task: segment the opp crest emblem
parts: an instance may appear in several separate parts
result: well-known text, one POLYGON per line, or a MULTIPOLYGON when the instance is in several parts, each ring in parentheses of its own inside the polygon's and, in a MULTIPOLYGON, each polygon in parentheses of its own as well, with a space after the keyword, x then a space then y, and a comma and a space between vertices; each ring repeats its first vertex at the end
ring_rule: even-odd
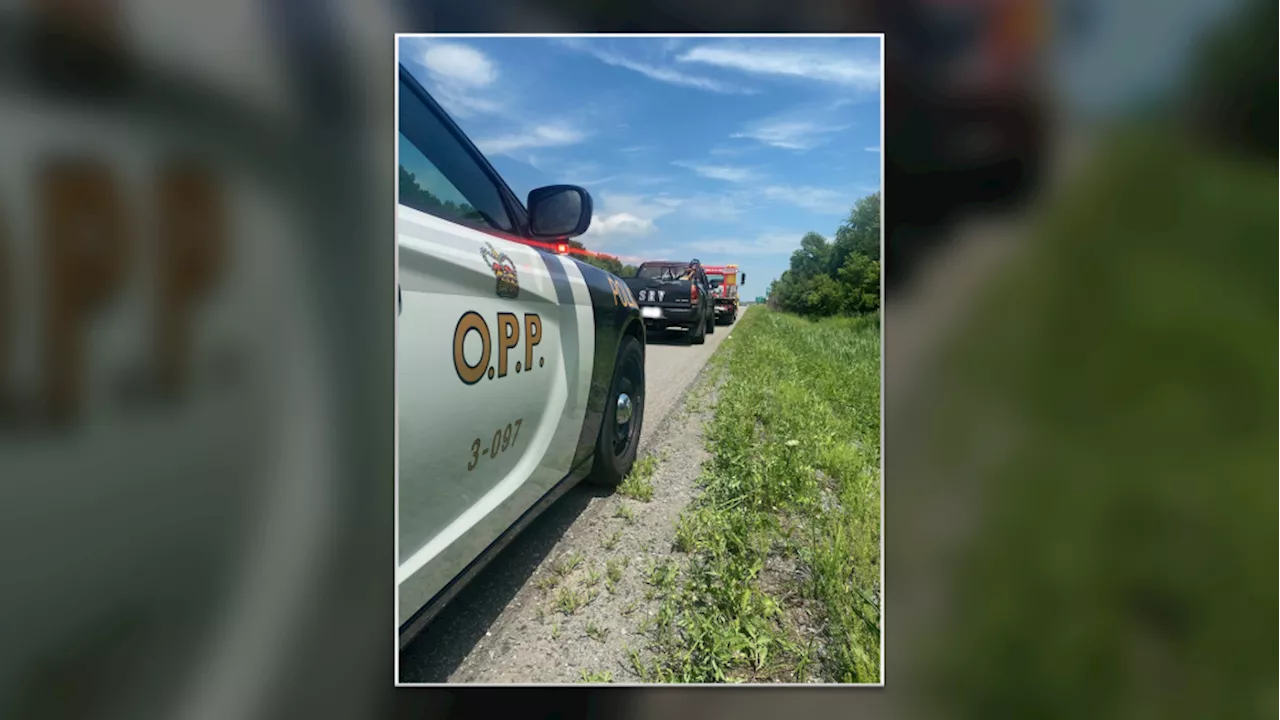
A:
POLYGON ((495 275, 496 281, 496 295, 501 298, 514 299, 518 297, 519 291, 519 284, 515 264, 508 255, 500 252, 486 241, 485 246, 481 248, 481 255, 495 275))

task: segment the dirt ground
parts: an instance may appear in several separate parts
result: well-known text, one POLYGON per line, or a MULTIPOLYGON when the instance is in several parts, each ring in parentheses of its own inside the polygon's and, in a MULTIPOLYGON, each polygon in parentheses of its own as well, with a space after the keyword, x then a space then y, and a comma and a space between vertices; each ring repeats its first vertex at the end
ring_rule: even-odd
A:
POLYGON ((551 550, 447 681, 473 683, 581 682, 587 672, 598 682, 607 675, 614 682, 639 682, 631 660, 633 651, 646 660, 645 641, 636 631, 646 617, 652 617, 660 600, 647 597, 646 573, 654 564, 683 557, 672 550, 677 517, 695 496, 696 479, 708 454, 703 443, 703 424, 710 419, 717 378, 710 366, 703 369, 687 404, 673 410, 659 422, 645 451, 660 459, 652 477, 654 494, 649 503, 615 494, 594 498, 589 507, 551 550), (620 579, 611 583, 606 569, 609 561, 622 568, 620 579), (583 604, 570 612, 564 607, 576 601, 583 604), (620 508, 630 508, 630 518, 620 516, 620 508), (574 558, 581 559, 569 570, 574 558))

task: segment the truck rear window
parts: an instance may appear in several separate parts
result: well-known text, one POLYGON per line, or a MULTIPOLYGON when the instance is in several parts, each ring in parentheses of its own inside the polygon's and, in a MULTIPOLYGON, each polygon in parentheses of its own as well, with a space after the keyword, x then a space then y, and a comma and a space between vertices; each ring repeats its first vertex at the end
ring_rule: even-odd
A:
POLYGON ((637 277, 646 279, 675 280, 680 279, 689 270, 688 266, 678 265, 644 265, 637 270, 637 277))

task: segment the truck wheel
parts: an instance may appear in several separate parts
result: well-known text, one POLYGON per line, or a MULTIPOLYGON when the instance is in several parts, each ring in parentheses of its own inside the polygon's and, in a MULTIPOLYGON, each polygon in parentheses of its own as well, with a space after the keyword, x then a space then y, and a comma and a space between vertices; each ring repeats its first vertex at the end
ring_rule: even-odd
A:
POLYGON ((631 470, 636 457, 644 414, 645 381, 643 352, 639 342, 631 336, 624 336, 620 345, 604 414, 596 445, 592 471, 586 479, 589 484, 609 488, 615 488, 631 470))
POLYGON ((706 323, 700 321, 694 326, 690 328, 688 332, 689 342, 695 345, 700 345, 704 344, 706 340, 707 328, 706 323))

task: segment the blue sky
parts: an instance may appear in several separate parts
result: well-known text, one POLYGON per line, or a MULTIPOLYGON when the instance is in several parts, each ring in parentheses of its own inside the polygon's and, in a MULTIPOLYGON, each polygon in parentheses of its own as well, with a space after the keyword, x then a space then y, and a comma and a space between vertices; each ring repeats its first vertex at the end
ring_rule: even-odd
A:
POLYGON ((534 187, 557 183, 579 184, 589 189, 596 207, 591 229, 580 239, 589 249, 610 253, 634 264, 645 259, 701 259, 705 264, 739 263, 749 278, 743 294, 757 296, 788 266, 789 257, 807 230, 831 237, 856 200, 881 188, 880 42, 878 38, 606 38, 459 38, 402 38, 399 59, 440 102, 522 198, 534 187))

